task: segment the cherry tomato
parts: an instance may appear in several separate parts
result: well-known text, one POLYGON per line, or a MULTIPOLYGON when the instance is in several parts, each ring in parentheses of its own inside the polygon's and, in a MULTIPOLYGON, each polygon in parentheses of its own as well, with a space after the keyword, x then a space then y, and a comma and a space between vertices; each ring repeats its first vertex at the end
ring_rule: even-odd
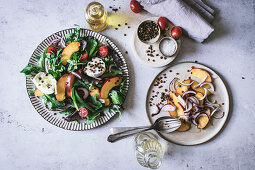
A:
POLYGON ((163 17, 160 17, 157 22, 157 23, 160 27, 160 28, 162 31, 166 29, 168 26, 168 22, 167 18, 163 17))
POLYGON ((178 26, 174 26, 171 31, 171 35, 174 39, 178 40, 182 35, 182 28, 178 26))
POLYGON ((83 60, 87 60, 88 56, 88 53, 85 52, 82 56, 81 54, 80 61, 80 62, 85 61, 83 60))
POLYGON ((104 58, 105 57, 108 55, 108 48, 105 46, 101 46, 100 48, 99 46, 98 52, 100 56, 104 58))
POLYGON ((47 53, 55 53, 59 50, 54 46, 50 46, 47 51, 47 53))
POLYGON ((131 10, 135 13, 139 13, 142 9, 142 7, 139 2, 135 0, 131 0, 130 5, 131 10))
POLYGON ((89 111, 88 110, 86 107, 82 107, 80 108, 79 109, 79 114, 81 117, 85 117, 88 116, 89 111))

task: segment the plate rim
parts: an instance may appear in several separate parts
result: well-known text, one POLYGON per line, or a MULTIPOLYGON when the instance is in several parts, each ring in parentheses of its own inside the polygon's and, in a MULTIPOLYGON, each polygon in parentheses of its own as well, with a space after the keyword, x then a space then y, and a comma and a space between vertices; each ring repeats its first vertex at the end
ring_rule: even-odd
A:
MULTIPOLYGON (((73 122, 68 122, 62 119, 53 116, 53 118, 49 120, 52 116, 50 112, 53 112, 48 110, 44 107, 46 106, 42 107, 39 105, 44 104, 37 97, 29 95, 29 86, 34 86, 30 78, 26 77, 25 80, 26 81, 25 86, 30 102, 38 114, 44 119, 51 124, 62 129, 73 131, 84 131, 92 129, 100 126, 104 124, 105 124, 117 114, 116 112, 107 112, 107 115, 99 117, 96 121, 92 123, 87 125, 85 122, 77 124, 76 122, 72 121, 73 122)), ((80 34, 84 36, 91 36, 91 34, 97 39, 105 39, 105 41, 117 54, 120 59, 121 59, 122 63, 121 69, 124 71, 125 75, 127 78, 125 85, 126 92, 124 96, 124 101, 125 103, 126 99, 129 89, 130 83, 130 78, 128 65, 126 60, 123 54, 115 43, 111 39, 104 35, 98 32, 92 31, 94 30, 84 28, 80 28, 81 32, 80 34)), ((37 63, 38 61, 34 57, 38 55, 36 54, 41 54, 40 50, 45 50, 44 46, 51 38, 56 37, 56 35, 60 36, 64 36, 69 33, 73 33, 75 29, 76 28, 68 28, 53 33, 45 38, 37 45, 32 54, 29 58, 28 60, 28 64, 30 64, 35 65, 32 63, 37 63)))
POLYGON ((224 128, 225 125, 229 118, 230 106, 230 94, 227 88, 226 84, 223 80, 219 74, 209 67, 207 65, 195 62, 187 61, 185 62, 180 62, 169 66, 160 71, 154 78, 151 82, 151 83, 147 91, 145 103, 146 110, 146 114, 148 119, 151 125, 152 123, 152 119, 150 118, 148 113, 147 102, 149 91, 151 89, 152 85, 155 80, 161 73, 170 68, 177 65, 182 64, 197 64, 207 68, 214 73, 220 78, 220 80, 223 84, 227 93, 227 99, 228 103, 227 112, 225 112, 225 115, 226 117, 221 127, 217 130, 215 134, 214 134, 208 139, 207 139, 204 141, 191 144, 187 144, 181 143, 176 142, 169 139, 168 139, 160 133, 156 131, 157 134, 162 138, 167 141, 177 145, 184 146, 194 146, 206 143, 210 141, 216 137, 224 128))

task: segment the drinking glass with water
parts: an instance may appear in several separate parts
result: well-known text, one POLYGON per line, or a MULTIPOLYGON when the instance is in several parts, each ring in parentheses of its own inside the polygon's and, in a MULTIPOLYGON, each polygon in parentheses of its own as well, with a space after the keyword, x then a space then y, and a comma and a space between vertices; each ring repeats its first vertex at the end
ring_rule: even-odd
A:
POLYGON ((163 156, 164 154, 162 146, 157 139, 157 138, 154 134, 147 132, 145 133, 139 133, 135 138, 135 147, 136 151, 135 152, 138 163, 143 166, 146 167, 153 169, 155 169, 159 168, 162 162, 163 156))

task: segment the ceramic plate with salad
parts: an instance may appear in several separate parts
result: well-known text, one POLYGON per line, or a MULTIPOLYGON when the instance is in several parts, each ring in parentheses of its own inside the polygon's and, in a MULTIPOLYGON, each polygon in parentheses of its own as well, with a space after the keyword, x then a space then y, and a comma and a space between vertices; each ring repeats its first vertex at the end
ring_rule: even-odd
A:
POLYGON ((181 126, 175 132, 167 134, 160 134, 162 137, 171 142, 182 145, 194 145, 203 143, 214 137, 221 129, 227 119, 229 108, 229 98, 227 90, 221 78, 211 69, 203 65, 196 63, 180 63, 165 69, 160 73, 159 73, 152 83, 148 91, 146 103, 147 114, 150 121, 152 123, 158 118, 164 116, 169 116, 177 118, 181 120, 181 126))
POLYGON ((60 31, 46 38, 36 49, 30 59, 28 65, 20 72, 26 74, 26 84, 28 93, 31 101, 38 113, 51 123, 59 127, 70 130, 84 130, 93 128, 105 123, 116 114, 121 115, 122 106, 128 90, 129 80, 128 70, 126 62, 122 54, 113 42, 104 36, 91 30, 82 29, 77 24, 75 28, 60 31))

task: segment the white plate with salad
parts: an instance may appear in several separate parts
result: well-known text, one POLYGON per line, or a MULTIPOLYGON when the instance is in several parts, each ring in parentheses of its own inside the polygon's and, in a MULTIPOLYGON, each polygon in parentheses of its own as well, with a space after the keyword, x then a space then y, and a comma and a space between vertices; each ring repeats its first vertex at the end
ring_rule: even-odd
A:
POLYGON ((146 102, 147 116, 152 124, 157 118, 164 116, 171 116, 180 119, 182 123, 179 129, 172 133, 166 134, 158 134, 168 141, 182 145, 197 145, 206 142, 219 133, 227 119, 229 111, 229 97, 227 89, 219 75, 218 75, 211 69, 203 65, 196 63, 180 63, 165 69, 159 73, 153 81, 148 91, 146 102))
POLYGON ((20 72, 26 74, 26 86, 32 104, 39 114, 50 123, 59 127, 70 130, 84 130, 96 127, 105 123, 116 114, 121 115, 122 105, 128 92, 129 80, 128 70, 126 62, 121 52, 113 42, 103 35, 87 29, 81 29, 77 24, 75 28, 60 31, 43 40, 35 50, 32 55, 27 66, 20 72))

